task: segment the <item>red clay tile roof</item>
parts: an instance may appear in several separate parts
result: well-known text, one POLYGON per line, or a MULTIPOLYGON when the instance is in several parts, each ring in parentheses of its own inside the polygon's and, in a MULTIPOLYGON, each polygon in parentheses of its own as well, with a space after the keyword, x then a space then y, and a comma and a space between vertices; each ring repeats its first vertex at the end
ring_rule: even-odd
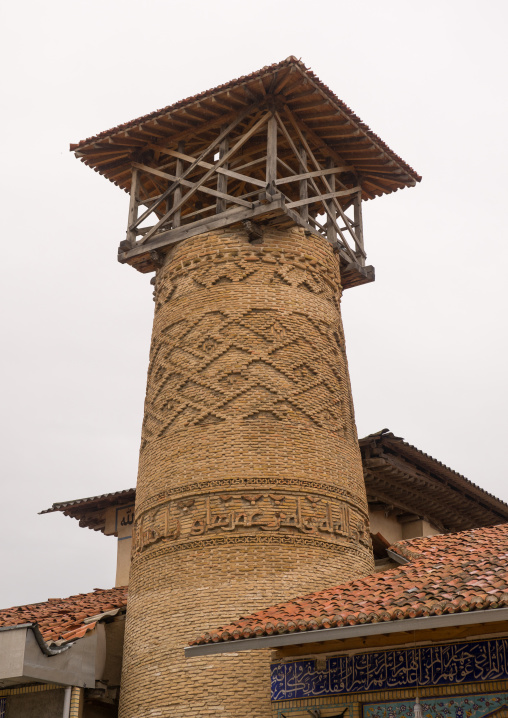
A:
POLYGON ((508 606, 508 523, 497 526, 399 542, 392 546, 391 550, 409 561, 407 564, 335 587, 297 598, 266 609, 200 636, 192 645, 275 634, 394 620, 508 606))
POLYGON ((96 626, 96 622, 83 623, 86 619, 111 610, 125 608, 127 601, 127 587, 121 587, 105 590, 96 588, 92 593, 74 595, 64 599, 52 598, 45 602, 14 607, 0 610, 0 626, 12 626, 29 623, 33 623, 37 625, 44 639, 48 642, 56 641, 60 639, 67 641, 83 637, 87 631, 91 630, 96 626))

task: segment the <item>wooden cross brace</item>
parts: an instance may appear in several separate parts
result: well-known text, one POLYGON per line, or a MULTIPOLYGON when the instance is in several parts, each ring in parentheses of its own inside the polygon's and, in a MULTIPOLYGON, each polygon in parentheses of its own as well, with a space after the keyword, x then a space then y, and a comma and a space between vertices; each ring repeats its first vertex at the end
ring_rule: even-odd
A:
MULTIPOLYGON (((159 266, 160 253, 174 242, 218 228, 242 222, 251 242, 262 238, 264 223, 282 228, 297 225, 328 240, 337 250, 350 272, 365 266, 361 207, 362 187, 354 168, 324 143, 287 107, 268 97, 256 101, 229 119, 229 123, 209 128, 205 125, 197 134, 172 144, 169 140, 148 142, 133 158, 127 237, 120 245, 118 260, 132 264, 144 272, 159 266), (153 216, 156 221, 149 227, 143 223, 153 216), (349 208, 353 209, 354 217, 346 214, 349 208), (319 221, 322 214, 326 221, 319 221)), ((368 281, 365 274, 358 283, 368 281)))

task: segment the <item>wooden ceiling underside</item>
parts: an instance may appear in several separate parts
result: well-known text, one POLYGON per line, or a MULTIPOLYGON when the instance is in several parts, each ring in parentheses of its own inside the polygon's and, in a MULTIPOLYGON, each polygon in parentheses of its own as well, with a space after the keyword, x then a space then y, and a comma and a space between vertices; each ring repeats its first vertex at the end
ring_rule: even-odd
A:
POLYGON ((496 506, 495 502, 489 502, 487 493, 482 497, 478 496, 465 485, 461 487, 459 482, 453 483, 444 479, 439 474, 420 466, 401 455, 386 451, 376 451, 374 455, 367 456, 364 449, 362 453, 364 476, 370 511, 383 510, 388 515, 395 515, 402 521, 420 517, 427 520, 443 533, 463 531, 484 526, 489 526, 504 523, 508 520, 508 511, 496 506))

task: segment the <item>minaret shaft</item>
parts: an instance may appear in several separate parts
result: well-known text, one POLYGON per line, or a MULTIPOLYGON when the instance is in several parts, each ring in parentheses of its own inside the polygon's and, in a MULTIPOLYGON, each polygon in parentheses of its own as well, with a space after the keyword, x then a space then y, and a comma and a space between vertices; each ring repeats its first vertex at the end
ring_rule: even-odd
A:
POLYGON ((267 227, 259 244, 250 244, 247 232, 231 228, 190 238, 171 247, 156 277, 155 296, 156 304, 140 458, 120 714, 122 718, 195 717, 203 712, 228 718, 268 716, 269 712, 269 656, 264 652, 185 660, 183 648, 197 634, 282 600, 346 581, 373 571, 366 500, 341 323, 339 259, 328 242, 297 227, 282 232, 267 227))

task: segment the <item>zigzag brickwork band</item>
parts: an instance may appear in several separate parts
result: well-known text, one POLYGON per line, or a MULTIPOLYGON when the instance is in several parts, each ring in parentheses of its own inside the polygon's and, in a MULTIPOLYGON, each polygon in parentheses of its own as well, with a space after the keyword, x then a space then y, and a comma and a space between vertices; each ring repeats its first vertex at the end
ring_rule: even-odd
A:
POLYGON ((373 571, 365 490, 355 424, 340 312, 339 261, 327 241, 296 228, 284 232, 267 229, 259 244, 250 244, 246 231, 226 229, 192 238, 172 246, 156 276, 154 322, 140 456, 120 712, 122 718, 207 716, 265 718, 270 712, 269 654, 265 651, 186 659, 182 648, 197 634, 290 597, 329 587, 373 571))

